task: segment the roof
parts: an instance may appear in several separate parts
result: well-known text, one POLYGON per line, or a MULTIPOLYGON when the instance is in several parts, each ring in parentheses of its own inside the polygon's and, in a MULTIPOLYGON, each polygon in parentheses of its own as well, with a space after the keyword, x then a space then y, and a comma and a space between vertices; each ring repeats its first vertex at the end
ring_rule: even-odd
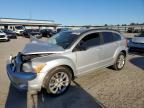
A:
POLYGON ((72 33, 80 35, 80 34, 92 31, 109 31, 121 33, 117 30, 111 29, 80 29, 76 30, 70 30, 66 32, 72 32, 72 33))

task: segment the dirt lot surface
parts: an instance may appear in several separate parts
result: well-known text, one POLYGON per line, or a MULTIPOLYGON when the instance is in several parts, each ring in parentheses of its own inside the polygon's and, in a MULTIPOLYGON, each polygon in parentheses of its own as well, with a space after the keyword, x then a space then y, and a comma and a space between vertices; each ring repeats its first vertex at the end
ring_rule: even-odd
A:
POLYGON ((72 83, 70 88, 66 93, 61 96, 56 97, 52 97, 45 93, 44 91, 32 96, 25 92, 21 92, 17 90, 11 85, 9 80, 7 76, 5 67, 6 65, 6 61, 9 57, 10 54, 14 55, 18 53, 17 52, 21 51, 24 46, 30 40, 20 37, 18 39, 9 41, 11 42, 6 42, 0 43, 0 108, 31 108, 29 107, 38 108, 144 108, 144 56, 142 55, 129 54, 127 58, 127 62, 125 68, 121 71, 115 71, 107 68, 96 71, 79 77, 72 83))

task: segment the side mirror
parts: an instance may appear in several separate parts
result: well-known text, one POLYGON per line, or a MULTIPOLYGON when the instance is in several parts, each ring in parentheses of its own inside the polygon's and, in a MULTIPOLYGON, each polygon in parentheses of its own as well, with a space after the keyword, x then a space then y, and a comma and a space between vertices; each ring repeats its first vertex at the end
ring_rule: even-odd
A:
POLYGON ((84 51, 88 49, 84 46, 82 45, 77 45, 74 49, 74 51, 84 51))

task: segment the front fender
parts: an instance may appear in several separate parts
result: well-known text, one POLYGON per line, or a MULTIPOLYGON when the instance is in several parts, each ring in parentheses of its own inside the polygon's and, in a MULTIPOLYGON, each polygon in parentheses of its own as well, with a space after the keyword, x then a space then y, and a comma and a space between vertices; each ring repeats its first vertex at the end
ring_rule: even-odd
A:
POLYGON ((76 67, 73 61, 67 57, 59 56, 55 57, 53 57, 49 59, 46 63, 46 65, 41 71, 41 73, 46 73, 50 71, 52 69, 58 66, 65 65, 69 66, 73 71, 75 74, 76 70, 76 67))
POLYGON ((32 62, 42 63, 46 63, 46 64, 42 70, 38 73, 37 72, 37 76, 36 79, 33 80, 29 82, 29 84, 35 86, 31 88, 37 88, 41 89, 42 85, 43 87, 43 82, 46 75, 54 68, 58 66, 65 65, 69 66, 73 71, 74 75, 76 72, 76 67, 74 63, 70 58, 62 56, 57 56, 53 57, 49 56, 51 57, 41 57, 34 60, 32 62))

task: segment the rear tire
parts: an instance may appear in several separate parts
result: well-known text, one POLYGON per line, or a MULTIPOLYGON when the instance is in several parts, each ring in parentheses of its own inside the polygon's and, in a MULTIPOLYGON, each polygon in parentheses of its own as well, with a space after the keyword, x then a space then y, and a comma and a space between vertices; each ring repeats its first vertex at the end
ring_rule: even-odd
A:
POLYGON ((112 68, 115 70, 119 70, 123 69, 123 68, 125 64, 126 59, 126 55, 122 52, 121 51, 117 58, 114 64, 113 66, 112 64, 112 68))
POLYGON ((57 67, 51 70, 46 77, 44 81, 44 88, 46 89, 47 93, 48 93, 55 96, 63 94, 69 87, 71 82, 72 77, 71 70, 69 70, 69 69, 62 66, 58 66, 60 67, 57 67))

